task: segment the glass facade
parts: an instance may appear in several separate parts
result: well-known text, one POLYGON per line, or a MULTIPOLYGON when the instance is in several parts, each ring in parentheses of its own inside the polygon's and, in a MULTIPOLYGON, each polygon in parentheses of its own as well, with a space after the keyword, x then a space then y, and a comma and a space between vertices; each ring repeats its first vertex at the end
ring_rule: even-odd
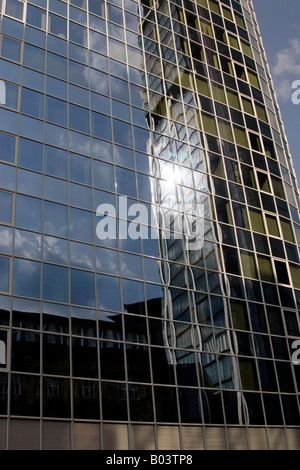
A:
POLYGON ((299 339, 300 279, 299 275, 300 205, 299 190, 263 46, 251 0, 0 0, 1 26, 0 57, 0 338, 7 360, 0 362, 0 449, 300 449, 299 408, 300 366, 292 360, 294 340, 299 339))

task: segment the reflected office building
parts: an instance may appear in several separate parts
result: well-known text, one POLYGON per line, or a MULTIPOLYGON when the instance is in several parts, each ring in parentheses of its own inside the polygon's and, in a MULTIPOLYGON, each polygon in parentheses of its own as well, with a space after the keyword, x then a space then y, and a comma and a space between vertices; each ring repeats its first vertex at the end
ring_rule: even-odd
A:
POLYGON ((300 370, 295 343, 299 338, 300 278, 299 274, 300 206, 299 190, 275 93, 251 0, 0 0, 1 25, 0 64, 0 449, 102 449, 107 450, 300 449, 299 406, 300 370))

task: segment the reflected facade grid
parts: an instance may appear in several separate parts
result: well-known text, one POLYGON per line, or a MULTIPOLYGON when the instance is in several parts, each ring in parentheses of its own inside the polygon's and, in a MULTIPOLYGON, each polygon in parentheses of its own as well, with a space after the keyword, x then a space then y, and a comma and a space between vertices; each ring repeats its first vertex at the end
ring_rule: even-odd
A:
POLYGON ((245 0, 0 0, 0 356, 0 427, 0 449, 300 449, 299 410, 300 367, 293 355, 299 333, 300 278, 299 274, 300 208, 299 189, 252 2, 245 0))

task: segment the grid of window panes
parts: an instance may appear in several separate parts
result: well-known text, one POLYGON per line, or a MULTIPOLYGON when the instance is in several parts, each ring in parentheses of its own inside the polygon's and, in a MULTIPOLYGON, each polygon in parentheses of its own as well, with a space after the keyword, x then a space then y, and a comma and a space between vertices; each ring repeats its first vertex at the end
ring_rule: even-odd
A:
POLYGON ((0 373, 0 412, 3 417, 59 418, 62 422, 153 423, 174 425, 295 426, 300 425, 298 394, 300 383, 299 367, 291 364, 292 342, 299 337, 299 191, 251 2, 231 0, 162 0, 156 2, 125 0, 0 0, 1 20, 0 65, 0 275, 1 326, 9 329, 11 353, 9 367, 0 373), (175 236, 182 210, 191 222, 200 217, 203 230, 193 250, 186 249, 184 238, 175 236), (115 206, 116 238, 100 240, 95 229, 103 215, 96 210, 101 203, 115 206), (126 196, 128 206, 148 208, 148 225, 141 227, 136 212, 124 219, 119 215, 120 196, 126 196), (149 238, 125 237, 128 230, 139 232, 146 228, 149 238))

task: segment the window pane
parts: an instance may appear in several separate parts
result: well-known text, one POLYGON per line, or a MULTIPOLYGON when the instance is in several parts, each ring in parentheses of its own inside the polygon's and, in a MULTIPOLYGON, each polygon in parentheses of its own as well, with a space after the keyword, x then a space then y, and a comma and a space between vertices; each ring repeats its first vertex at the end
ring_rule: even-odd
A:
POLYGON ((41 256, 41 235, 36 233, 28 232, 21 230, 16 230, 15 233, 15 253, 14 251, 15 256, 20 256, 26 258, 39 260, 41 256))
POLYGON ((21 47, 21 43, 11 38, 5 37, 5 35, 2 39, 2 47, 1 52, 2 56, 7 58, 18 62, 20 61, 21 47))
POLYGON ((68 237, 68 210, 67 206, 66 206, 45 201, 44 204, 44 231, 49 234, 56 236, 68 237))
POLYGON ((93 13, 99 16, 104 16, 104 4, 103 0, 89 0, 89 12, 93 13))
POLYGON ((44 114, 44 95, 28 89, 24 88, 23 87, 22 93, 21 112, 27 114, 37 117, 42 119, 44 114))
POLYGON ((51 33, 56 35, 62 38, 66 39, 67 35, 67 20, 59 16, 49 13, 49 30, 51 33))
POLYGON ((69 24, 69 40, 82 45, 85 46, 87 45, 87 29, 84 27, 70 21, 69 24))
POLYGON ((67 181, 63 181, 63 180, 51 177, 45 176, 44 179, 44 195, 45 199, 49 199, 53 201, 62 203, 67 204, 68 202, 68 185, 67 181))
POLYGON ((54 301, 68 303, 68 269, 62 267, 45 264, 43 266, 43 299, 54 301))
POLYGON ((19 169, 18 172, 18 177, 17 192, 24 193, 29 195, 41 197, 42 195, 42 175, 25 170, 19 169))
POLYGON ((27 196, 17 195, 16 208, 16 225, 19 227, 28 229, 32 230, 41 231, 41 200, 27 196))
POLYGON ((84 305, 94 307, 95 305, 95 287, 94 274, 89 272, 78 270, 71 269, 71 303, 78 305, 84 305))
POLYGON ((15 259, 14 262, 13 289, 14 294, 27 297, 40 298, 40 263, 27 260, 15 259))
POLYGON ((91 162, 89 158, 83 157, 79 155, 74 154, 70 154, 69 158, 70 172, 70 179, 74 181, 86 184, 91 184, 91 162))
POLYGON ((63 178, 67 178, 67 152, 64 150, 49 146, 45 146, 45 173, 63 178))
POLYGON ((0 104, 13 109, 17 109, 18 105, 18 87, 0 80, 0 104))
POLYGON ((12 222, 12 203, 13 197, 12 199, 12 194, 1 191, 0 192, 0 220, 1 222, 10 223, 12 222))
POLYGON ((97 188, 106 189, 104 190, 114 191, 114 178, 113 165, 98 161, 94 161, 93 164, 93 170, 94 186, 97 188))
POLYGON ((75 242, 70 242, 70 262, 71 266, 88 269, 92 270, 94 266, 94 262, 93 261, 94 257, 93 252, 93 246, 75 242))
POLYGON ((92 213, 80 209, 70 208, 70 237, 76 240, 88 242, 93 242, 93 220, 92 213))
POLYGON ((49 236, 43 236, 43 259, 50 262, 64 264, 68 264, 68 244, 67 240, 65 240, 49 236))
POLYGON ((9 162, 14 162, 15 156, 15 137, 1 133, 0 134, 0 159, 9 162))
POLYGON ((24 4, 18 0, 6 0, 6 6, 5 13, 17 19, 22 20, 23 18, 23 10, 24 4))
POLYGON ((19 165, 24 167, 30 169, 38 171, 42 171, 42 167, 43 147, 40 143, 25 139, 21 138, 19 140, 19 165))
POLYGON ((59 125, 67 126, 67 103, 63 101, 47 96, 46 99, 46 120, 47 120, 56 124, 61 124, 59 125))
POLYGON ((9 289, 9 267, 10 265, 9 258, 0 257, 0 291, 8 291, 9 289))
POLYGON ((69 122, 70 128, 72 128, 85 133, 89 133, 90 131, 90 125, 89 110, 81 107, 70 104, 69 107, 69 122))
POLYGON ((107 248, 96 247, 96 266, 97 270, 103 272, 113 274, 117 274, 119 271, 119 269, 118 252, 116 251, 105 249, 107 248))
POLYGON ((109 140, 111 140, 111 121, 110 117, 104 116, 104 115, 93 112, 92 113, 92 134, 97 137, 109 140))
POLYGON ((27 14, 26 23, 36 27, 44 30, 46 26, 46 11, 31 5, 27 5, 27 14))
MULTIPOLYGON (((67 62, 65 58, 61 57, 50 52, 48 52, 47 57, 47 74, 63 79, 67 80, 67 62)), ((71 73, 70 71, 70 75, 71 77, 71 73)))
POLYGON ((120 283, 119 278, 103 275, 98 275, 97 278, 98 300, 98 308, 103 309, 116 310, 121 311, 120 290, 120 283))
POLYGON ((32 68, 40 71, 43 72, 45 68, 45 54, 44 50, 38 48, 30 45, 31 44, 25 44, 24 47, 24 52, 23 63, 30 68, 32 68))

